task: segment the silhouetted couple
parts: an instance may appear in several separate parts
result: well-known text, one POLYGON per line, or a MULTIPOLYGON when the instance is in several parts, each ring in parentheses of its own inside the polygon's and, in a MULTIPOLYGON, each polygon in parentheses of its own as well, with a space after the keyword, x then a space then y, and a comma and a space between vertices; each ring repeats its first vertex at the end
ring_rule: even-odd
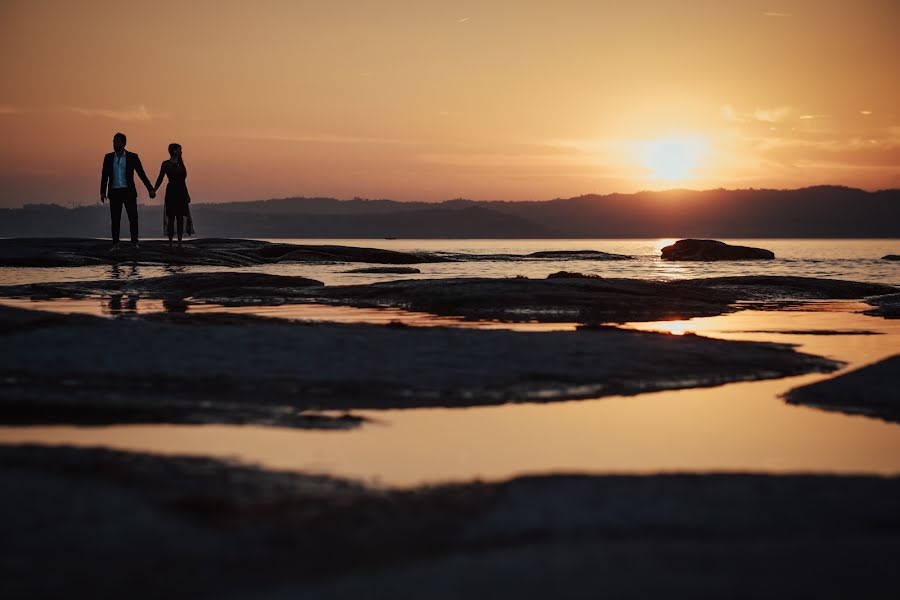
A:
POLYGON ((112 244, 111 252, 119 251, 121 213, 124 206, 129 220, 131 239, 134 248, 139 248, 139 235, 137 201, 137 191, 134 180, 135 171, 148 190, 151 199, 155 197, 164 177, 169 177, 166 189, 163 216, 164 233, 168 235, 170 249, 177 229, 178 245, 180 249, 185 228, 188 235, 193 235, 193 225, 189 209, 190 198, 186 184, 187 171, 183 161, 181 145, 173 143, 169 145, 168 150, 170 158, 162 162, 156 185, 152 186, 143 168, 138 155, 125 150, 127 139, 123 133, 115 133, 113 140, 113 152, 105 155, 102 168, 100 188, 101 204, 108 198, 110 203, 112 244))

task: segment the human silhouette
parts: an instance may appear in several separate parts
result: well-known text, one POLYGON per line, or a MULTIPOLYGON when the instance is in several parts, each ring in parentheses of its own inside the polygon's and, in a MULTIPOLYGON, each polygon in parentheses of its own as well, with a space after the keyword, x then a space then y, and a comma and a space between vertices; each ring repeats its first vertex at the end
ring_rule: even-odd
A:
POLYGON ((163 216, 165 232, 168 236, 170 250, 177 223, 177 230, 178 248, 182 249, 182 238, 185 231, 185 219, 187 219, 187 235, 193 235, 193 225, 189 209, 190 197, 186 184, 187 171, 182 156, 182 148, 180 144, 173 143, 168 146, 170 158, 162 162, 157 180, 153 189, 158 190, 165 176, 169 178, 166 188, 163 216))
POLYGON ((121 212, 124 205, 129 220, 131 239, 134 248, 139 248, 139 238, 137 200, 137 191, 134 180, 135 171, 148 190, 150 198, 155 198, 155 191, 145 173, 138 155, 125 150, 127 139, 124 133, 118 132, 113 137, 113 152, 105 155, 102 167, 100 189, 100 199, 102 204, 108 198, 110 202, 112 245, 111 252, 119 251, 120 224, 121 212))

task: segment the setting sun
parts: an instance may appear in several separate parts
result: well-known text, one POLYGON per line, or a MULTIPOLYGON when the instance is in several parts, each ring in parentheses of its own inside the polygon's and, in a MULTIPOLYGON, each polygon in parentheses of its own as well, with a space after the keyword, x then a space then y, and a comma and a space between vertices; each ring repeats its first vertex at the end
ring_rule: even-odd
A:
POLYGON ((695 170, 709 151, 709 145, 705 138, 700 136, 691 137, 671 137, 658 139, 647 142, 642 149, 641 156, 641 165, 651 170, 649 177, 658 180, 683 180, 693 177, 695 170))

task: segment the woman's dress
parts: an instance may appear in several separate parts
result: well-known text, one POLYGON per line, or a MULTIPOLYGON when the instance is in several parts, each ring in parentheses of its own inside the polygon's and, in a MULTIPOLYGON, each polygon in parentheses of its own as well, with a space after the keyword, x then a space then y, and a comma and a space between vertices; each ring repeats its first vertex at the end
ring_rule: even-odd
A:
POLYGON ((187 175, 186 168, 183 163, 176 165, 170 159, 162 162, 160 173, 157 182, 158 186, 165 175, 168 179, 165 194, 165 205, 166 211, 169 216, 187 216, 190 199, 186 184, 186 179, 187 175))
POLYGON ((167 221, 171 218, 180 216, 187 217, 187 223, 186 234, 193 235, 193 224, 189 210, 190 196, 187 189, 186 182, 187 173, 184 163, 176 164, 170 160, 162 161, 160 172, 156 184, 157 189, 164 177, 168 178, 165 194, 163 226, 165 231, 167 227, 167 221))

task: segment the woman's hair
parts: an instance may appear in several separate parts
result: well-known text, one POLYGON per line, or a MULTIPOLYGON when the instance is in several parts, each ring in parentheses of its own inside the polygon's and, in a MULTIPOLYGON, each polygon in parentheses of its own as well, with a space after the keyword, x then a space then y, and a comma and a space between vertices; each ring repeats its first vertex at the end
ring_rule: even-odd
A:
POLYGON ((181 145, 177 143, 170 143, 168 147, 168 151, 170 155, 170 158, 172 155, 173 157, 176 150, 181 148, 181 145))

